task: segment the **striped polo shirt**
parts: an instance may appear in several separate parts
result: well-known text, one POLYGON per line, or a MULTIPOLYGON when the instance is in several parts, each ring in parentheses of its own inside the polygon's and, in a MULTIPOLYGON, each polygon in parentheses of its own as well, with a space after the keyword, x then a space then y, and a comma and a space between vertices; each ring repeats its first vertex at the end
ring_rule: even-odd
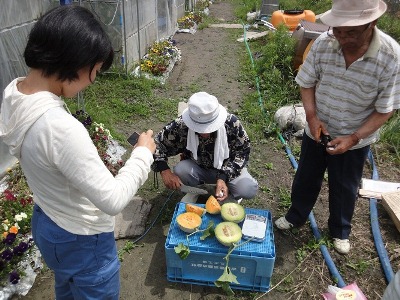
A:
MULTIPOLYGON (((342 51, 337 40, 326 33, 321 34, 314 42, 306 59, 296 77, 296 82, 302 87, 307 88, 316 87, 315 96, 317 115, 320 120, 325 123, 332 138, 351 134, 357 130, 375 110, 380 113, 387 113, 400 108, 400 46, 395 40, 375 27, 370 46, 365 54, 346 69, 346 65, 342 51)), ((379 137, 379 130, 362 140, 351 149, 363 147, 377 141, 379 137)), ((307 124, 306 134, 312 138, 307 124)))

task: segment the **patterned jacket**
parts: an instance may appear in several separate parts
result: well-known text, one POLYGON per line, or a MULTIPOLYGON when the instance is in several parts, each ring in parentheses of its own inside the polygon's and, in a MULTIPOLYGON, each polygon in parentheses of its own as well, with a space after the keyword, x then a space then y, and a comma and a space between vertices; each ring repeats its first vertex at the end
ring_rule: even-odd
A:
MULTIPOLYGON (((240 175, 241 171, 248 163, 250 151, 250 140, 244 128, 236 116, 228 113, 225 125, 228 140, 229 156, 223 163, 221 170, 218 171, 218 179, 222 179, 227 183, 240 175)), ((182 159, 193 159, 192 152, 186 149, 187 141, 188 128, 183 121, 181 117, 179 117, 168 124, 156 135, 155 140, 157 146, 153 169, 160 171, 169 169, 168 162, 168 157, 174 156, 180 154, 182 159)), ((196 163, 203 168, 209 169, 213 168, 215 133, 212 133, 209 138, 203 138, 199 135, 198 157, 196 163)))

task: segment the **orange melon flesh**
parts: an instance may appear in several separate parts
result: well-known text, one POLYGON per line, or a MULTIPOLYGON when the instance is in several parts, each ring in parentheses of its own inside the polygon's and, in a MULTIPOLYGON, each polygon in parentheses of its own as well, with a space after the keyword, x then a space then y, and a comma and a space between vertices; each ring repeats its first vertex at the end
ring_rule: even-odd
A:
POLYGON ((187 212, 191 212, 195 213, 201 217, 202 216, 206 213, 206 209, 202 207, 188 203, 186 203, 185 208, 187 212))
POLYGON ((201 225, 202 221, 201 217, 195 213, 193 212, 186 212, 177 216, 176 221, 178 225, 181 230, 187 233, 191 233, 195 231, 201 225))
POLYGON ((211 195, 206 202, 205 207, 206 207, 206 211, 211 214, 220 214, 221 212, 221 206, 217 199, 212 195, 211 195))

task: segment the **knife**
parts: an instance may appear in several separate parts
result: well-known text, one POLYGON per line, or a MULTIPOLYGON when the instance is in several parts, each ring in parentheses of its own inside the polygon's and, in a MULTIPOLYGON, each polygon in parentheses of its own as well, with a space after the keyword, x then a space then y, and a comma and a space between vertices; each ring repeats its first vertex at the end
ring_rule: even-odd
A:
POLYGON ((189 186, 182 184, 181 185, 180 190, 182 191, 180 192, 192 194, 203 195, 208 194, 208 192, 207 190, 195 187, 189 186))

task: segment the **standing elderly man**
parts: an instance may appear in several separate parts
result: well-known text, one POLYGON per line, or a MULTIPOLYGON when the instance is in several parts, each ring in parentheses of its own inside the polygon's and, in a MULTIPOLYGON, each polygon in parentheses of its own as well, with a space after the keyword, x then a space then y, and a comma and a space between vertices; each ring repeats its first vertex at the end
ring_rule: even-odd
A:
POLYGON ((299 165, 292 185, 291 206, 285 216, 276 220, 275 225, 280 229, 285 230, 303 225, 306 221, 318 197, 326 168, 328 172, 329 196, 329 213, 328 226, 333 242, 334 247, 340 254, 347 254, 350 250, 349 238, 359 183, 362 177, 363 167, 371 144, 378 140, 380 128, 400 106, 400 48, 397 42, 376 27, 377 20, 388 8, 382 0, 333 0, 332 9, 323 14, 319 19, 325 24, 330 26, 330 30, 319 37, 314 43, 296 78, 296 82, 300 85, 302 101, 306 112, 307 125, 302 143, 299 165), (321 135, 330 135, 332 139, 326 146, 320 145, 321 135))
POLYGON ((216 184, 215 194, 218 201, 225 201, 229 194, 237 200, 241 198, 250 199, 256 195, 258 188, 258 183, 248 172, 246 167, 248 163, 250 151, 250 140, 244 128, 236 116, 228 113, 224 107, 219 103, 216 97, 205 92, 199 92, 192 95, 189 99, 187 108, 183 111, 181 116, 167 124, 155 137, 157 148, 155 156, 155 169, 161 173, 162 179, 166 187, 172 189, 179 189, 182 183, 191 186, 197 186, 201 184, 216 184), (173 173, 168 165, 168 157, 174 156, 181 153, 181 161, 174 167, 173 173))

